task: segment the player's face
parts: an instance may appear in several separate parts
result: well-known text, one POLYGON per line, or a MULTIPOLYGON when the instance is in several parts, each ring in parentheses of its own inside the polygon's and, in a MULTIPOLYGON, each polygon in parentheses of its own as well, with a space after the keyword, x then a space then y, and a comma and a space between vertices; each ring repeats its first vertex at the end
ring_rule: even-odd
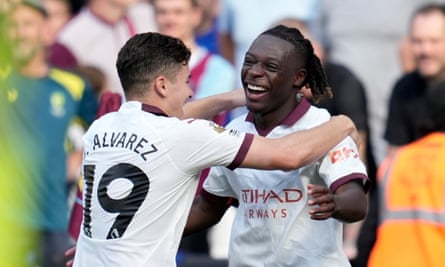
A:
POLYGON ((200 14, 197 8, 192 6, 191 0, 154 0, 153 4, 155 11, 155 17, 160 33, 174 37, 184 40, 194 37, 194 28, 198 25, 200 18, 200 14))
POLYGON ((273 113, 280 118, 287 115, 295 106, 297 102, 296 97, 297 90, 292 86, 296 83, 302 83, 305 76, 299 77, 299 72, 301 75, 303 64, 295 52, 292 44, 284 40, 268 35, 260 35, 253 43, 247 52, 244 61, 241 72, 243 86, 245 91, 247 108, 251 111, 258 114, 264 115, 273 113))
POLYGON ((46 26, 46 18, 38 11, 28 6, 20 5, 13 10, 10 15, 8 34, 9 37, 12 42, 14 57, 17 62, 22 65, 29 63, 32 60, 39 54, 43 53, 45 48, 46 26))
POLYGON ((411 45, 417 68, 421 75, 431 79, 438 78, 445 78, 445 17, 438 12, 426 14, 416 16, 412 23, 411 34, 411 45))
POLYGON ((176 77, 176 79, 171 81, 167 81, 169 88, 169 107, 170 111, 168 115, 183 118, 184 114, 183 107, 186 102, 193 96, 193 92, 189 85, 190 73, 189 66, 183 65, 180 70, 176 77))

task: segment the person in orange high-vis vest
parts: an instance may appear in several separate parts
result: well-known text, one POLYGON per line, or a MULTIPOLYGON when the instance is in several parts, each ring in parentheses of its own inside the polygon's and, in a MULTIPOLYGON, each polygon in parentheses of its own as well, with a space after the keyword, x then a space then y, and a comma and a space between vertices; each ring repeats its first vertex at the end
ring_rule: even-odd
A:
POLYGON ((429 110, 429 118, 424 119, 429 122, 425 129, 427 134, 422 138, 401 148, 394 156, 386 159, 379 168, 378 177, 378 182, 380 198, 380 222, 377 232, 377 239, 369 259, 368 267, 445 267, 445 81, 440 84, 430 88, 426 98, 429 110))

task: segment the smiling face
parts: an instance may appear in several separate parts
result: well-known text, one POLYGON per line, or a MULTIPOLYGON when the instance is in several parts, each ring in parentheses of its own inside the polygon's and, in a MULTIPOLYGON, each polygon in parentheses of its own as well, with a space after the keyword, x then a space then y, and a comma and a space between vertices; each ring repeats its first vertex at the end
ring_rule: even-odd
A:
POLYGON ((445 16, 437 10, 432 12, 418 15, 414 18, 411 29, 411 41, 412 49, 415 60, 416 66, 421 75, 429 79, 445 78, 445 16))
POLYGON ((181 118, 184 116, 184 112, 183 108, 185 103, 193 96, 193 92, 189 85, 190 73, 189 67, 186 64, 181 66, 180 70, 174 78, 167 78, 165 82, 166 88, 167 86, 169 103, 167 112, 169 116, 173 116, 181 118))
POLYGON ((301 85, 306 75, 306 71, 303 67, 304 64, 301 59, 297 54, 293 45, 285 40, 269 35, 260 35, 252 44, 245 56, 241 72, 241 76, 246 96, 246 101, 247 107, 250 111, 263 116, 268 115, 280 120, 287 116, 295 107, 297 103, 296 96, 297 90, 301 85))

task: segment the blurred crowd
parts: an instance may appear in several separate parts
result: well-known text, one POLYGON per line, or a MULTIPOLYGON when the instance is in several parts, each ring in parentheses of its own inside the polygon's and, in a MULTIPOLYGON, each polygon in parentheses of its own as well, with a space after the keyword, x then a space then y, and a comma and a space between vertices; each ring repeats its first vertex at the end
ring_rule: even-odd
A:
MULTIPOLYGON (((443 167, 432 168, 428 163, 445 166, 445 147, 438 141, 427 143, 438 152, 411 149, 415 159, 399 168, 396 164, 405 151, 434 131, 441 132, 444 127, 430 128, 437 123, 444 123, 438 110, 445 104, 444 94, 436 93, 445 89, 445 1, 411 0, 371 1, 353 0, 132 0, 2 0, 0 6, 0 203, 0 266, 64 266, 64 252, 76 241, 66 232, 79 181, 82 152, 82 134, 111 99, 120 104, 124 97, 115 67, 118 51, 131 36, 142 32, 155 31, 181 39, 192 52, 190 63, 191 75, 190 83, 196 99, 241 88, 240 72, 245 54, 253 40, 266 29, 279 24, 298 28, 313 45, 315 54, 321 59, 334 96, 313 104, 327 109, 332 115, 345 114, 353 120, 362 137, 361 156, 367 166, 368 175, 373 184, 368 196, 369 207, 366 219, 358 223, 343 225, 343 248, 353 267, 378 266, 444 266, 445 258, 434 246, 445 249, 445 171, 443 167), (400 265, 392 257, 401 257, 405 250, 412 264, 400 265), (398 225, 398 218, 403 218, 404 224, 398 225), (429 120, 433 111, 436 121, 429 120), (421 225, 407 223, 422 221, 421 225), (410 196, 402 195, 409 190, 410 196)), ((233 206, 219 224, 209 230, 184 238, 178 253, 178 266, 226 266, 231 223, 236 210, 233 206)), ((242 107, 218 115, 213 121, 223 125, 246 110, 242 107)))

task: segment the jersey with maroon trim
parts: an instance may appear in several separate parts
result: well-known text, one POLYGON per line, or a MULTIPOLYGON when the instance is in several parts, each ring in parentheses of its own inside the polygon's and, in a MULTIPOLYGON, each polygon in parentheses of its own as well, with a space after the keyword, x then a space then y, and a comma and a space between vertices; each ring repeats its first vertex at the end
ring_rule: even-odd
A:
POLYGON ((83 197, 84 213, 81 232, 76 252, 74 266, 129 266, 133 267, 146 266, 175 266, 175 256, 197 185, 200 170, 213 165, 236 167, 244 158, 252 139, 252 135, 225 129, 211 122, 202 120, 182 120, 164 115, 159 109, 136 102, 126 102, 118 111, 107 114, 94 122, 84 137, 83 184, 83 197))
MULTIPOLYGON (((324 185, 329 187, 332 191, 351 179, 359 179, 368 180, 365 165, 360 161, 355 143, 348 137, 331 150, 327 155, 318 161, 305 167, 291 171, 281 171, 277 170, 269 171, 241 168, 232 171, 222 167, 215 167, 211 169, 210 175, 204 183, 204 190, 219 196, 238 198, 239 206, 232 226, 229 250, 229 266, 294 266, 339 267, 350 266, 349 262, 342 250, 342 223, 332 218, 322 221, 310 220, 307 190, 308 183, 324 185)), ((231 122, 228 127, 245 132, 258 134, 271 138, 277 138, 284 135, 314 127, 328 120, 330 116, 327 110, 311 107, 304 99, 285 120, 275 127, 266 131, 257 130, 252 118, 252 114, 239 117, 231 122)))

